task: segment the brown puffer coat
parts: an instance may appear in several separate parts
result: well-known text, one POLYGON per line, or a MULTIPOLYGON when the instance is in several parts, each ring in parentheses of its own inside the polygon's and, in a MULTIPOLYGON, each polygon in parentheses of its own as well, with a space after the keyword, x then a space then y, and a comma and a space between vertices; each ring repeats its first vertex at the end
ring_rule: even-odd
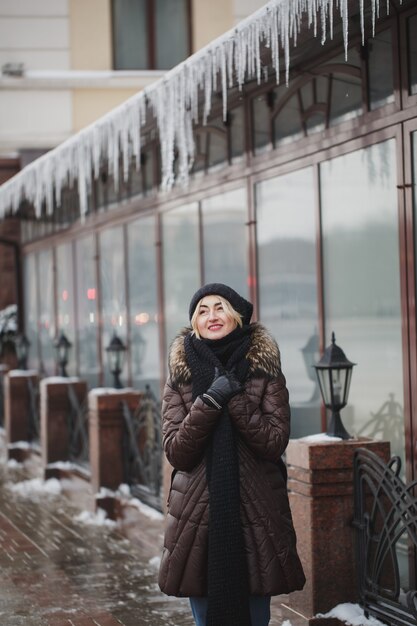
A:
MULTIPOLYGON (((238 434, 238 442, 242 525, 247 556, 251 595, 276 595, 303 588, 305 579, 296 549, 296 540, 289 505, 281 457, 288 443, 290 427, 290 412, 284 375, 281 371, 278 346, 263 326, 254 323, 249 352, 250 374, 243 393, 232 398, 228 405, 230 415, 238 434)), ((166 455, 173 468, 168 505, 164 546, 159 575, 159 584, 162 591, 169 595, 180 596, 207 596, 207 554, 209 497, 206 477, 205 454, 207 444, 221 412, 209 407, 199 398, 192 402, 191 374, 185 359, 184 336, 190 329, 185 329, 173 343, 169 358, 170 375, 165 388, 163 400, 163 442, 166 455)))

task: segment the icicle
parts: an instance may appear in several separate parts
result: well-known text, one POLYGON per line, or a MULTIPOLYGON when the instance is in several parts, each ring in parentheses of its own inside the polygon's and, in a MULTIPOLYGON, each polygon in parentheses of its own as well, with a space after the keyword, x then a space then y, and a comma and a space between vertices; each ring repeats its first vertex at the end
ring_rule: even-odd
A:
POLYGON ((376 36, 375 35, 375 29, 376 11, 376 1, 378 0, 371 0, 372 14, 372 37, 376 36))
MULTIPOLYGON (((155 117, 160 142, 163 188, 168 189, 174 184, 174 160, 178 157, 178 178, 182 184, 186 184, 194 158, 193 124, 206 123, 211 111, 213 91, 221 89, 223 120, 227 117, 228 89, 243 86, 245 82, 255 77, 258 84, 269 79, 269 67, 262 64, 261 53, 262 45, 270 49, 272 67, 278 84, 280 79, 280 53, 284 54, 285 74, 288 85, 290 64, 290 47, 296 45, 298 35, 306 21, 316 37, 319 28, 322 44, 326 41, 328 29, 332 40, 334 35, 334 6, 338 9, 342 20, 345 58, 348 50, 348 20, 349 0, 271 0, 268 4, 238 26, 172 70, 162 79, 154 83, 119 107, 28 166, 12 179, 3 184, 0 191, 0 219, 10 211, 16 212, 23 197, 33 203, 36 216, 40 217, 45 205, 48 214, 62 201, 62 189, 68 185, 73 186, 77 178, 81 215, 85 216, 88 206, 88 195, 92 185, 92 177, 98 178, 103 160, 107 160, 107 167, 113 178, 116 190, 119 183, 119 162, 123 164, 123 179, 127 180, 132 157, 136 162, 136 168, 140 168, 143 127, 146 120, 155 117), (202 92, 203 104, 198 103, 202 92)), ((375 24, 380 14, 379 0, 371 0, 373 37, 375 33, 375 24)), ((365 17, 364 0, 358 0, 363 45, 365 40, 365 17)))
POLYGON ((341 0, 342 5, 341 8, 342 15, 343 31, 343 36, 345 56, 346 62, 348 58, 348 0, 341 0))

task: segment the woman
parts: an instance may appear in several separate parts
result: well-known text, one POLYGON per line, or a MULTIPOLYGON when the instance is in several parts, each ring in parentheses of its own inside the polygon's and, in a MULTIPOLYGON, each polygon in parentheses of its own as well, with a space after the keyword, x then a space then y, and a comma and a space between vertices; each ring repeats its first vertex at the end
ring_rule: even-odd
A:
POLYGON ((168 595, 189 597, 197 626, 266 626, 270 621, 270 597, 303 588, 305 578, 296 550, 296 541, 288 501, 285 466, 280 458, 288 444, 290 412, 285 379, 281 371, 278 345, 260 323, 250 324, 253 306, 227 285, 216 283, 205 285, 194 294, 188 309, 192 328, 185 328, 172 343, 169 359, 169 376, 163 396, 163 439, 165 455, 173 467, 163 554, 159 576, 160 589, 168 595))

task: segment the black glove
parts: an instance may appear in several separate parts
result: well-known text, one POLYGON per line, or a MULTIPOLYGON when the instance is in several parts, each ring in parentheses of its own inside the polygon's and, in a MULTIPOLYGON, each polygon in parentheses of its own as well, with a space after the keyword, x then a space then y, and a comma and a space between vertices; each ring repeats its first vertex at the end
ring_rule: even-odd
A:
POLYGON ((236 377, 233 372, 227 372, 221 375, 218 375, 218 371, 216 367, 215 373, 215 377, 210 387, 202 396, 203 401, 210 406, 220 409, 226 405, 232 397, 244 391, 244 385, 241 384, 236 377))

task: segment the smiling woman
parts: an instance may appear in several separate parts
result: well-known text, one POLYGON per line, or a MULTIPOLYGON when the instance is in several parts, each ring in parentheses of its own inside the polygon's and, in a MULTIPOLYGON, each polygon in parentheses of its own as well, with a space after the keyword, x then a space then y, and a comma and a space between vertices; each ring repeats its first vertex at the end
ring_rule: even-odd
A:
POLYGON ((198 290, 191 299, 189 314, 192 328, 185 328, 172 343, 169 360, 169 377, 165 387, 162 407, 164 451, 173 468, 163 555, 159 575, 159 587, 168 595, 189 597, 196 626, 265 626, 269 625, 271 596, 302 589, 305 579, 296 549, 296 540, 288 500, 285 466, 281 457, 288 443, 290 413, 285 379, 281 370, 279 349, 275 341, 260 323, 250 323, 253 305, 227 285, 212 282, 198 290))

